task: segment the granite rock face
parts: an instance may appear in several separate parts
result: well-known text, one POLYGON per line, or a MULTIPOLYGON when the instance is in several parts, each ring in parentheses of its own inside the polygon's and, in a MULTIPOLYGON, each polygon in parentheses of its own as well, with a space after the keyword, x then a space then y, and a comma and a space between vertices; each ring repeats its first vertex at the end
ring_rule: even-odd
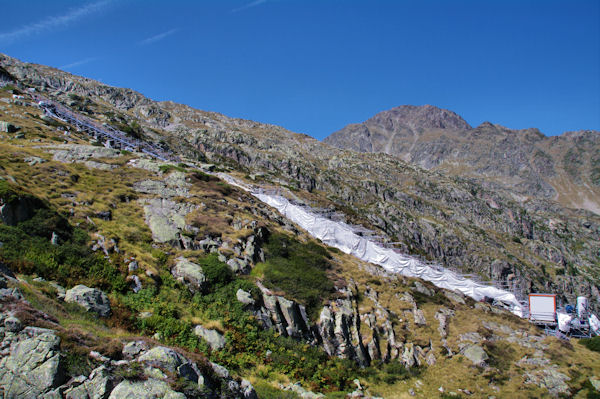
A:
POLYGON ((89 311, 98 314, 99 316, 106 317, 110 316, 111 312, 110 302, 106 294, 100 290, 82 285, 77 285, 66 292, 65 299, 64 297, 65 302, 76 303, 80 305, 89 311))
POLYGON ((0 360, 0 385, 4 390, 4 396, 13 398, 39 397, 62 383, 65 377, 59 350, 60 339, 52 330, 30 327, 26 327, 17 335, 13 337, 10 346, 10 354, 0 360))

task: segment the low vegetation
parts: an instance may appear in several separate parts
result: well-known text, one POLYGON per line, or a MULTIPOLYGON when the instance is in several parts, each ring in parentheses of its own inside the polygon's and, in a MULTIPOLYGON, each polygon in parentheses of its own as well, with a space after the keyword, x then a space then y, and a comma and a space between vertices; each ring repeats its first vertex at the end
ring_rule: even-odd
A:
POLYGON ((91 251, 89 247, 90 238, 84 230, 71 226, 66 218, 47 206, 40 200, 28 194, 20 194, 4 182, 0 182, 0 195, 4 203, 15 202, 17 197, 28 198, 30 204, 35 206, 32 217, 14 226, 0 223, 0 242, 4 243, 0 249, 0 260, 9 266, 13 271, 25 274, 34 274, 47 279, 53 279, 66 286, 72 286, 80 283, 110 291, 120 292, 126 289, 127 285, 124 278, 118 268, 108 260, 91 251), (50 241, 54 235, 55 242, 50 241))
POLYGON ((258 267, 257 273, 263 272, 264 284, 274 290, 282 291, 288 296, 305 305, 308 314, 311 319, 316 319, 324 301, 331 297, 334 291, 334 286, 327 273, 332 267, 330 262, 331 256, 325 248, 311 241, 303 243, 286 235, 277 233, 271 234, 265 246, 266 262, 258 267))

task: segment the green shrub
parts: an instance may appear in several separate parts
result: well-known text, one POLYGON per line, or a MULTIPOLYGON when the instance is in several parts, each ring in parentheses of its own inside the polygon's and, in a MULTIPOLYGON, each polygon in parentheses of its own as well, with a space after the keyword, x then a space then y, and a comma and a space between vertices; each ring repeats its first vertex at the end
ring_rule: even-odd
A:
POLYGON ((299 399, 300 397, 296 393, 289 391, 285 391, 278 389, 267 383, 262 381, 253 385, 257 393, 259 398, 264 399, 299 399))
POLYGON ((205 257, 198 259, 198 263, 201 267, 207 279, 207 283, 206 285, 209 289, 214 290, 224 286, 229 283, 234 279, 234 275, 230 268, 224 263, 218 260, 218 254, 210 254, 205 257))
POLYGON ((596 337, 580 339, 579 342, 581 344, 588 348, 588 349, 593 351, 600 352, 600 336, 596 336, 596 337))
POLYGON ((174 170, 181 172, 186 172, 186 168, 181 166, 179 166, 183 164, 176 165, 168 164, 164 165, 160 165, 159 168, 159 169, 162 173, 166 174, 174 170))
POLYGON ((90 239, 86 232, 69 224, 67 220, 54 210, 49 208, 40 200, 27 194, 19 193, 11 187, 0 182, 0 195, 5 202, 29 196, 32 204, 38 207, 30 219, 22 222, 15 226, 0 224, 0 242, 5 243, 0 249, 0 260, 4 261, 14 271, 26 274, 36 274, 46 279, 53 279, 66 286, 71 286, 80 283, 106 290, 121 292, 128 287, 125 279, 116 266, 101 256, 91 251, 88 247, 90 239), (53 233, 57 234, 59 238, 58 246, 51 244, 50 239, 53 233))
POLYGON ((331 266, 329 261, 330 255, 326 249, 314 242, 302 243, 292 238, 282 234, 271 234, 265 246, 266 262, 261 267, 264 271, 264 282, 267 287, 277 290, 282 290, 292 298, 298 301, 306 306, 307 312, 311 319, 316 319, 324 301, 333 293, 334 287, 327 275, 327 271, 331 266))
POLYGON ((97 362, 95 362, 86 354, 80 354, 72 351, 68 351, 62 354, 62 361, 61 363, 68 377, 74 377, 82 375, 89 375, 93 369, 97 367, 97 362))
POLYGON ((215 184, 215 188, 217 192, 221 193, 222 195, 227 196, 231 194, 233 190, 233 188, 228 184, 220 181, 215 184))
POLYGON ((156 261, 159 266, 163 266, 167 264, 168 258, 168 254, 160 250, 160 249, 155 248, 151 250, 151 254, 156 261))

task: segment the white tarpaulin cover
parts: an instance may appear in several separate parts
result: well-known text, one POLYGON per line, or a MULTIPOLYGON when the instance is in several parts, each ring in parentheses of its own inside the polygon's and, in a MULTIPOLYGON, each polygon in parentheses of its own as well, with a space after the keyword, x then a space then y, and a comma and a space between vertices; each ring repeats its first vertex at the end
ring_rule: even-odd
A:
POLYGON ((592 314, 588 319, 591 330, 596 334, 594 335, 600 335, 600 321, 596 315, 594 314, 592 314))
POLYGON ((567 333, 570 331, 571 327, 572 316, 566 313, 561 312, 557 312, 557 316, 558 326, 559 330, 563 332, 563 333, 567 333))
POLYGON ((351 227, 344 223, 333 221, 324 217, 314 214, 303 207, 291 203, 285 197, 268 194, 258 191, 254 192, 248 187, 226 174, 221 173, 217 174, 229 183, 251 192, 256 197, 263 202, 275 208, 284 216, 304 229, 327 245, 337 248, 344 252, 355 256, 364 261, 380 265, 390 272, 397 273, 410 277, 417 277, 431 282, 438 287, 458 291, 476 300, 480 300, 485 297, 492 298, 505 303, 511 307, 511 311, 517 315, 523 317, 522 307, 513 293, 490 286, 485 285, 466 278, 450 270, 430 266, 413 257, 398 253, 391 249, 385 248, 369 240, 354 233, 351 227))
MULTIPOLYGON (((513 293, 473 281, 449 270, 428 265, 413 257, 398 253, 391 249, 385 248, 369 240, 354 233, 351 227, 344 223, 334 221, 315 214, 300 206, 293 204, 284 197, 265 193, 261 191, 256 191, 226 174, 222 173, 216 173, 219 177, 231 184, 250 192, 261 201, 275 208, 283 215, 329 246, 337 248, 348 254, 354 255, 364 261, 379 265, 392 272, 429 281, 438 287, 458 291, 476 300, 480 300, 486 297, 495 299, 509 305, 514 314, 523 317, 523 309, 513 293)), ((570 329, 571 316, 565 313, 557 313, 559 329, 570 329)), ((593 314, 589 319, 590 327, 596 334, 600 334, 600 320, 593 314)))

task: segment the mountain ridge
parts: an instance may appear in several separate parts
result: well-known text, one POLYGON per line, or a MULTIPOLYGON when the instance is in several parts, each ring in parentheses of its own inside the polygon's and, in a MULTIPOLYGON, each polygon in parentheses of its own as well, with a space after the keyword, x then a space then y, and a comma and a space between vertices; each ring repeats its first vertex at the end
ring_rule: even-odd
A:
POLYGON ((600 215, 600 132, 591 130, 568 131, 556 136, 546 136, 536 128, 514 130, 487 121, 475 127, 455 122, 464 120, 454 113, 447 111, 451 117, 447 127, 443 122, 431 123, 421 115, 437 116, 445 110, 430 106, 401 106, 379 113, 362 123, 349 125, 331 134, 322 141, 336 147, 362 152, 383 152, 428 169, 444 171, 453 175, 473 178, 490 187, 507 190, 520 196, 553 199, 567 206, 587 209, 600 215))

